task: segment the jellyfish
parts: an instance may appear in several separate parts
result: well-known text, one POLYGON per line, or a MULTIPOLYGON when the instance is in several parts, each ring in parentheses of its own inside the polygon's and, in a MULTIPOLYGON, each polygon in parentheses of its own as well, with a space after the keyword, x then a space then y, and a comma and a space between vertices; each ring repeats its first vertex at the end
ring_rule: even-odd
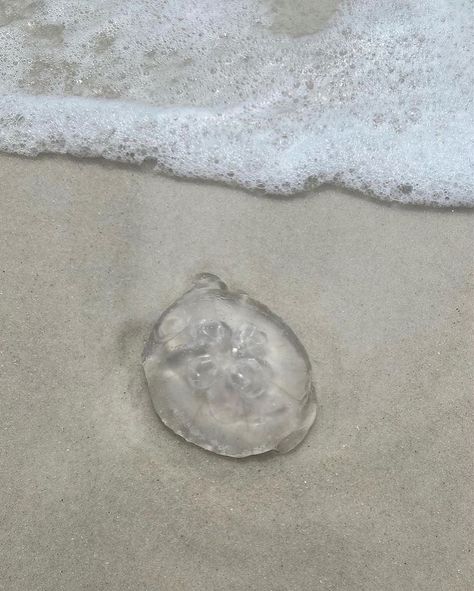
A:
POLYGON ((143 354, 143 366, 154 409, 164 424, 187 441, 217 454, 239 458, 271 451, 288 452, 303 440, 314 421, 316 413, 316 401, 308 355, 293 331, 276 315, 265 306, 242 292, 231 291, 219 277, 209 274, 200 274, 190 289, 163 312, 153 328, 143 354))

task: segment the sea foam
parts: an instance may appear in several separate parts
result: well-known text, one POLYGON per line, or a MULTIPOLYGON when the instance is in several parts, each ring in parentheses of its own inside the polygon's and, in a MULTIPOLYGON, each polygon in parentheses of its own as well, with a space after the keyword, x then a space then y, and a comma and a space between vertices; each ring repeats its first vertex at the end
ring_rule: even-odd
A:
POLYGON ((331 183, 372 194, 385 200, 454 206, 474 204, 474 43, 474 4, 472 0, 356 0, 341 2, 320 30, 306 30, 298 37, 275 25, 278 2, 247 0, 219 2, 208 0, 104 0, 93 2, 62 0, 0 2, 0 150, 32 156, 46 151, 140 163, 152 159, 157 169, 181 176, 216 180, 277 194, 289 194, 331 183))

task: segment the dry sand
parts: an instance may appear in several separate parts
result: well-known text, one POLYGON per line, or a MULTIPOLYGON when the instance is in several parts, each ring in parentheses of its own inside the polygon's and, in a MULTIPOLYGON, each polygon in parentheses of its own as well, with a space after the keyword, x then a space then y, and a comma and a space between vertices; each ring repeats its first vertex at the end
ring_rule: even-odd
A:
POLYGON ((245 591, 413 591, 466 591, 472 588, 473 483, 471 402, 473 386, 473 212, 391 206, 330 189, 302 198, 277 200, 218 186, 166 179, 138 169, 62 158, 23 159, 1 155, 0 316, 0 470, 0 589, 11 591, 75 590, 245 591), (161 424, 151 408, 140 364, 141 348, 158 313, 188 286, 194 273, 210 270, 269 305, 293 327, 309 351, 317 384, 319 415, 304 444, 288 456, 270 455, 239 461, 214 456, 177 438, 161 424))

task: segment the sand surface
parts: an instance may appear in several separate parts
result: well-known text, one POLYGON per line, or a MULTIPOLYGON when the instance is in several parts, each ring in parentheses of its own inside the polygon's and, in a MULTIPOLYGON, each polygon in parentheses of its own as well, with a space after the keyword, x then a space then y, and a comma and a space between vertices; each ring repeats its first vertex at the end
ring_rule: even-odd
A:
POLYGON ((133 168, 61 158, 24 159, 1 155, 0 312, 0 589, 11 591, 103 590, 218 591, 385 591, 466 591, 472 588, 473 485, 471 400, 473 387, 473 212, 391 206, 329 189, 303 198, 276 200, 214 185, 176 181, 133 168), (143 344, 160 311, 186 288, 199 271, 218 273, 233 287, 245 289, 284 318, 299 335, 312 360, 319 405, 317 421, 303 445, 291 454, 236 461, 214 456, 177 438, 158 421, 149 400, 139 359, 143 344))

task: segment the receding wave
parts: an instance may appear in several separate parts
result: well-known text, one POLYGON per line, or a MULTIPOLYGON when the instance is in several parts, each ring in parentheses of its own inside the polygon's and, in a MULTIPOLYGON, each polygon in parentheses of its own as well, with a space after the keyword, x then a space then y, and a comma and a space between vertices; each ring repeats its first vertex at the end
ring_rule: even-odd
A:
POLYGON ((216 180, 273 193, 290 194, 328 183, 363 191, 387 200, 453 206, 474 204, 473 11, 473 0, 403 0, 356 0, 340 3, 320 30, 296 36, 279 26, 271 2, 244 0, 219 3, 209 0, 154 0, 82 2, 46 0, 0 2, 0 150, 32 156, 45 152, 91 156, 138 163, 152 159, 157 169, 181 176, 216 180))

